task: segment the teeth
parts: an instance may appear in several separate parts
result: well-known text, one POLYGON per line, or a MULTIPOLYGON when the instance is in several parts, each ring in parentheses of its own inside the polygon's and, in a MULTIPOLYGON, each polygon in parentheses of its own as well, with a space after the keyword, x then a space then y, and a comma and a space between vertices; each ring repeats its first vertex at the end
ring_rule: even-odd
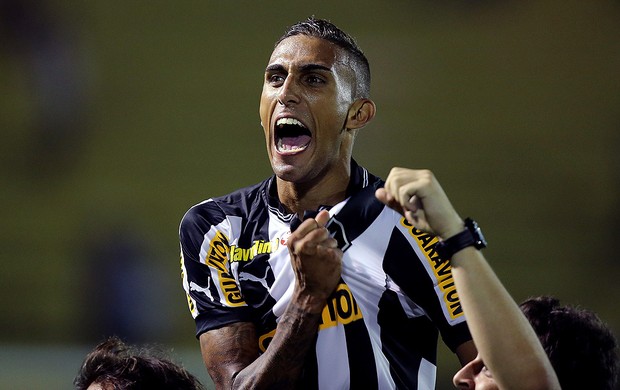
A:
POLYGON ((305 127, 301 122, 294 118, 282 118, 278 120, 277 119, 276 125, 294 125, 299 126, 305 128, 305 127))
POLYGON ((284 144, 283 145, 282 140, 278 140, 277 145, 278 150, 288 152, 295 152, 303 150, 307 147, 307 145, 301 146, 295 146, 284 144))

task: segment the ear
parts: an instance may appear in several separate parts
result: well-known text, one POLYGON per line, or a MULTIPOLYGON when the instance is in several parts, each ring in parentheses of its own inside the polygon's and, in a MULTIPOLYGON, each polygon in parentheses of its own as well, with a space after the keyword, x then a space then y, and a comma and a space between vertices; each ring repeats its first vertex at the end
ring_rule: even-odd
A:
POLYGON ((375 103, 371 100, 366 98, 356 100, 349 109, 347 119, 345 124, 345 128, 350 129, 359 129, 363 127, 374 118, 376 111, 376 107, 375 103))

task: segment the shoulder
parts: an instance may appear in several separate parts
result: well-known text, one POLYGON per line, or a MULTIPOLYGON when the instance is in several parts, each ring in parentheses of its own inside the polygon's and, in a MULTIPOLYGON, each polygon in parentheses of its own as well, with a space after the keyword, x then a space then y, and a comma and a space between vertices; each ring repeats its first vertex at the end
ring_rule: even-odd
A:
POLYGON ((377 189, 384 186, 384 181, 380 178, 370 173, 363 167, 357 168, 362 172, 363 180, 360 187, 353 192, 349 202, 350 203, 349 207, 353 207, 360 211, 365 209, 367 213, 372 210, 371 214, 377 213, 386 208, 385 205, 376 198, 375 194, 377 189))
POLYGON ((208 199, 201 202, 191 207, 183 216, 181 220, 180 227, 181 231, 189 229, 195 229, 204 230, 210 226, 220 224, 230 216, 243 216, 248 214, 251 208, 261 204, 269 181, 269 178, 257 184, 239 189, 225 195, 208 199))
POLYGON ((254 202, 257 200, 261 200, 264 198, 270 182, 272 178, 268 178, 259 183, 236 190, 226 195, 214 198, 212 200, 222 207, 227 208, 243 207, 243 205, 249 202, 254 202))
POLYGON ((180 227, 182 231, 192 228, 209 225, 216 225, 226 218, 226 216, 222 209, 220 208, 214 199, 209 199, 191 207, 182 217, 180 227))

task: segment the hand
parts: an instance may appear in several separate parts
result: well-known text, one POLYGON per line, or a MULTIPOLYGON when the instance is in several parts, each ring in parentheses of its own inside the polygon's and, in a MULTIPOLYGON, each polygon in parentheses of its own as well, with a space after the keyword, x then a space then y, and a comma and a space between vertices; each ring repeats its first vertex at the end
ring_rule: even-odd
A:
POLYGON ((431 171, 427 170, 417 170, 395 167, 390 171, 384 187, 376 190, 376 197, 385 204, 405 216, 409 222, 417 228, 434 234, 446 239, 462 231, 464 227, 463 221, 451 204, 445 193, 431 171))
POLYGON ((335 289, 340 279, 343 252, 337 246, 337 241, 331 237, 325 226, 329 219, 329 213, 323 209, 315 218, 307 218, 290 236, 287 244, 291 258, 292 266, 296 276, 298 292, 306 297, 311 298, 312 303, 316 303, 316 309, 322 310, 328 297, 335 289))

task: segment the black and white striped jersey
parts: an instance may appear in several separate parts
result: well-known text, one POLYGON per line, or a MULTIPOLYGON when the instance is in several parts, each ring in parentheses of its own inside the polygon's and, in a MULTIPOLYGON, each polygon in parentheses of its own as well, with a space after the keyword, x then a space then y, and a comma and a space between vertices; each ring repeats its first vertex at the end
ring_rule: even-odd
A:
MULTIPOLYGON (((325 307, 315 344, 306 360, 301 382, 305 388, 335 389, 376 388, 434 389, 435 384, 437 340, 440 332, 445 344, 454 351, 458 345, 471 339, 453 281, 448 261, 441 261, 434 250, 436 238, 411 226, 401 215, 376 200, 373 192, 384 183, 353 161, 347 199, 329 209, 331 217, 328 228, 337 239, 344 252, 341 281, 325 307)), ((250 321, 256 324, 261 350, 265 350, 274 334, 277 322, 291 298, 295 283, 286 243, 295 215, 286 212, 275 194, 275 176, 256 185, 242 189, 222 197, 209 199, 191 208, 182 219, 180 230, 182 280, 191 313, 196 323, 198 334, 239 321, 250 321)))

